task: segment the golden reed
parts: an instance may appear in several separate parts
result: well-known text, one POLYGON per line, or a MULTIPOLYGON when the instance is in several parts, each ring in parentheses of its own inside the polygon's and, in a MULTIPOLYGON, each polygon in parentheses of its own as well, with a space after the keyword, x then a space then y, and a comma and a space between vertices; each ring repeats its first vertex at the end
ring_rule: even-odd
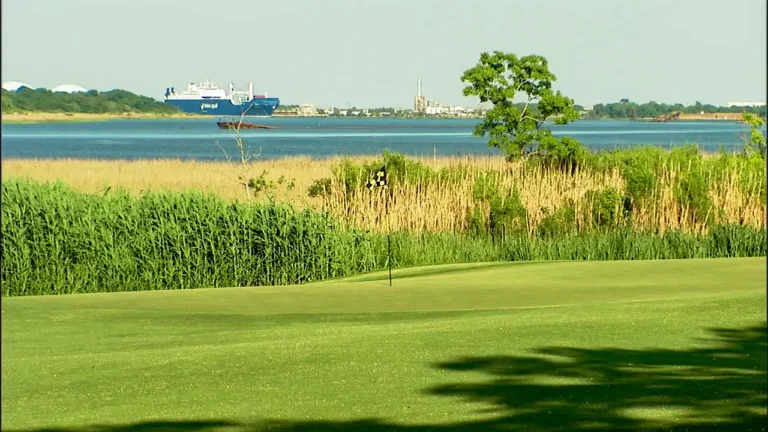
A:
MULTIPOLYGON (((85 192, 101 192, 107 187, 120 188, 137 195, 146 190, 168 190, 175 191, 196 190, 213 193, 230 200, 246 200, 245 190, 237 178, 256 178, 266 171, 265 179, 275 182, 275 187, 252 198, 256 201, 266 200, 269 195, 276 201, 325 211, 362 229, 377 231, 418 231, 460 233, 467 230, 467 213, 482 205, 473 200, 473 187, 478 176, 488 171, 498 171, 500 178, 499 190, 506 195, 516 188, 528 212, 530 233, 547 214, 555 211, 571 199, 577 203, 577 227, 588 225, 589 204, 581 200, 587 191, 612 187, 622 191, 625 183, 617 169, 604 172, 578 171, 572 176, 559 171, 535 167, 521 170, 519 164, 508 164, 503 157, 417 157, 413 159, 435 169, 447 167, 465 167, 461 180, 450 185, 416 180, 402 185, 393 185, 393 198, 389 204, 389 219, 385 218, 385 195, 362 189, 351 198, 337 181, 333 179, 330 195, 325 198, 308 196, 307 189, 315 180, 332 176, 332 169, 342 158, 314 159, 307 157, 293 157, 271 160, 255 160, 244 166, 238 163, 167 160, 108 161, 98 160, 49 160, 11 159, 2 161, 2 178, 23 177, 45 182, 59 180, 73 188, 85 192), (281 177, 286 181, 278 184, 281 177)), ((757 227, 766 226, 766 208, 760 197, 759 188, 765 188, 765 178, 744 178, 746 174, 733 167, 727 174, 724 181, 709 181, 709 194, 718 210, 708 217, 709 223, 720 222, 735 223, 757 227), (754 187, 744 189, 743 182, 754 187)), ((682 168, 667 166, 660 175, 652 197, 634 208, 631 216, 633 225, 637 229, 663 232, 672 228, 689 232, 702 232, 708 227, 701 223, 695 224, 688 216, 690 209, 680 204, 674 195, 674 181, 682 168)), ((352 157, 347 159, 358 164, 376 159, 372 157, 352 157)))

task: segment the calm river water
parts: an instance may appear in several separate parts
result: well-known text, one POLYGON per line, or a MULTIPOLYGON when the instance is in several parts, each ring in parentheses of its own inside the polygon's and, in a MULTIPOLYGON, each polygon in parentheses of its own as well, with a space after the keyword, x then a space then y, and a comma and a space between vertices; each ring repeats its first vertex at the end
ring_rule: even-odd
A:
MULTIPOLYGON (((2 158, 158 159, 169 158, 207 160, 224 160, 222 146, 233 157, 237 151, 232 132, 217 129, 216 118, 185 120, 122 120, 87 123, 14 124, 2 125, 2 158)), ((244 130, 242 134, 245 144, 255 152, 261 151, 261 158, 275 158, 294 155, 321 157, 344 155, 379 154, 385 149, 412 155, 439 155, 498 154, 498 150, 489 148, 486 138, 471 136, 476 119, 445 120, 441 119, 349 119, 339 118, 269 118, 253 120, 257 123, 277 126, 285 129, 265 130, 244 130)), ((723 146, 728 150, 743 148, 742 136, 749 130, 746 125, 728 121, 705 121, 660 123, 620 121, 589 121, 584 120, 563 126, 549 125, 555 135, 568 135, 578 139, 590 149, 609 149, 640 145, 652 145, 666 148, 693 141, 706 151, 717 151, 723 146)))

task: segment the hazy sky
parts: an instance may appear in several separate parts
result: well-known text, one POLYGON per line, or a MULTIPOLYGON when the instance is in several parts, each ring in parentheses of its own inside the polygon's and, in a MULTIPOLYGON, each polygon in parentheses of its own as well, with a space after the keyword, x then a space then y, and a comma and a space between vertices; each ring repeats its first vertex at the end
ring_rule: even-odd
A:
POLYGON ((36 87, 52 87, 64 83, 102 90, 120 88, 161 99, 166 87, 185 88, 188 82, 210 79, 225 88, 230 80, 244 90, 252 80, 256 91, 279 97, 282 103, 369 107, 380 106, 411 107, 418 77, 422 78, 426 98, 449 104, 475 105, 473 99, 463 98, 460 75, 476 63, 482 51, 502 50, 520 55, 535 54, 545 56, 558 79, 554 86, 583 105, 620 100, 724 104, 730 101, 766 100, 766 0, 432 0, 219 0, 2 0, 2 81, 18 80, 36 87))

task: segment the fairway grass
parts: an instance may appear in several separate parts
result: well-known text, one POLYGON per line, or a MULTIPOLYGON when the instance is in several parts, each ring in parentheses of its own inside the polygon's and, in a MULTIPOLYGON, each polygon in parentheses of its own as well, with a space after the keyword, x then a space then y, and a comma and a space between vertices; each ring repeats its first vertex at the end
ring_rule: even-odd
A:
POLYGON ((394 270, 392 287, 385 272, 297 286, 211 289, 11 298, 2 299, 2 429, 9 431, 302 431, 389 431, 626 430, 764 430, 766 410, 766 258, 695 260, 513 263, 436 266, 394 270))

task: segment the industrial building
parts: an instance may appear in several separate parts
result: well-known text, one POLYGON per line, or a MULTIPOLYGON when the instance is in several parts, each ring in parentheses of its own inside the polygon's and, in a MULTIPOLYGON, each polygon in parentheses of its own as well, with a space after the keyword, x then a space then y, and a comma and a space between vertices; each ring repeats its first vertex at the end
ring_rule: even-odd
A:
POLYGON ((301 116, 318 116, 318 111, 314 104, 304 103, 306 104, 301 104, 298 109, 298 115, 301 116))
POLYGON ((445 106, 441 103, 437 101, 429 101, 424 95, 422 91, 422 82, 421 78, 418 78, 417 83, 417 94, 414 98, 414 113, 418 113, 433 116, 467 117, 475 115, 476 110, 459 106, 445 106))
POLYGON ((417 94, 414 99, 414 113, 426 113, 427 103, 425 96, 422 93, 422 82, 421 78, 418 78, 417 83, 417 94))

